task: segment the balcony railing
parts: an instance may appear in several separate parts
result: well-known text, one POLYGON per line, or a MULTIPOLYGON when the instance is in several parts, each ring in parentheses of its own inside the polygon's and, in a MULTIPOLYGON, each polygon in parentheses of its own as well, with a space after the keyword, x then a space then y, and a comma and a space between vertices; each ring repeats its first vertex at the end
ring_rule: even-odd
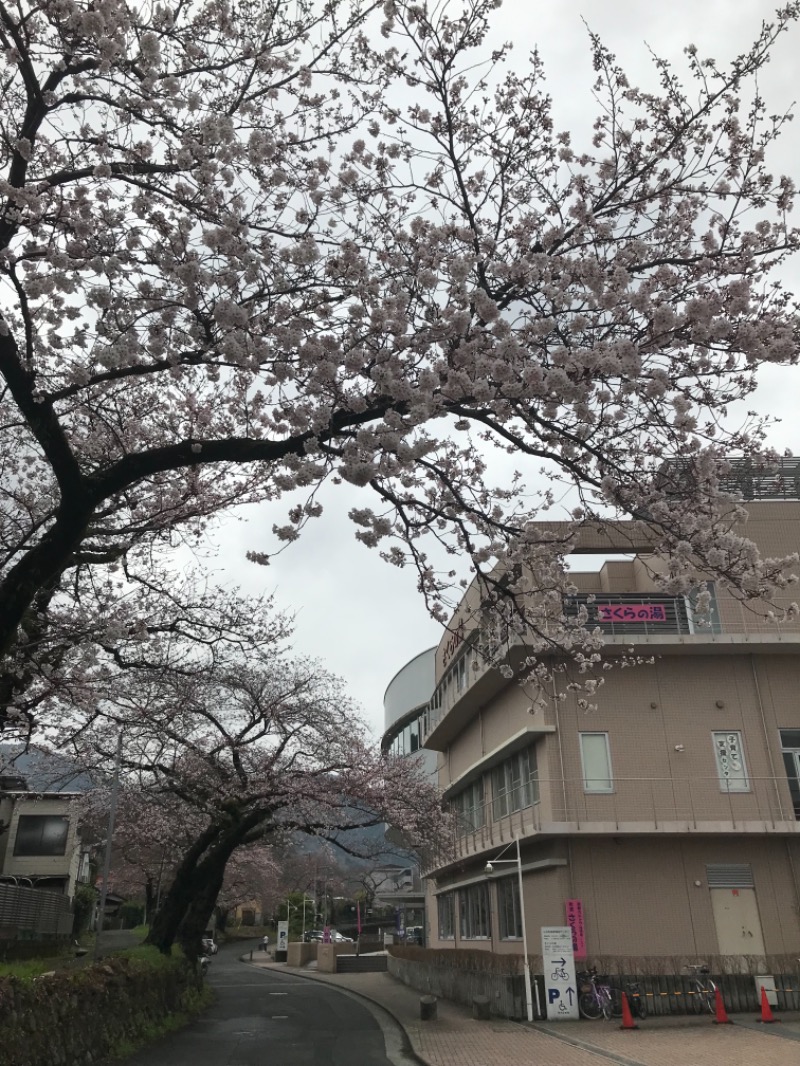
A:
POLYGON ((614 778, 609 792, 585 792, 583 780, 539 780, 540 802, 508 814, 499 814, 491 798, 470 811, 471 822, 459 816, 449 848, 429 861, 425 873, 459 859, 475 856, 520 837, 579 835, 603 835, 800 833, 800 788, 786 777, 749 777, 746 782, 721 783, 719 777, 653 778, 614 778))
POLYGON ((605 636, 646 636, 712 634, 721 632, 716 602, 713 597, 707 618, 696 619, 693 607, 687 598, 641 593, 610 594, 597 592, 566 597, 564 601, 564 613, 568 620, 575 620, 583 607, 587 617, 585 628, 589 630, 599 629, 605 636))
MULTIPOLYGON (((598 629, 611 640, 622 639, 633 646, 646 643, 649 647, 666 637, 665 644, 703 643, 725 645, 744 640, 758 646, 767 643, 795 645, 800 654, 800 620, 793 617, 781 623, 782 607, 777 602, 771 615, 732 601, 725 603, 724 618, 712 591, 711 609, 707 620, 696 619, 690 601, 683 597, 664 597, 645 593, 625 594, 586 593, 567 598, 564 605, 566 618, 576 617, 582 603, 586 605, 589 617, 585 625, 586 630, 598 629), (638 611, 639 617, 625 617, 626 611, 635 616, 638 611)), ((467 643, 456 661, 442 678, 432 699, 422 715, 422 744, 455 704, 463 698, 475 682, 512 655, 514 649, 525 647, 523 637, 517 637, 497 652, 497 662, 489 663, 479 656, 473 643, 467 643)), ((559 636, 554 630, 553 639, 558 642, 559 636)))

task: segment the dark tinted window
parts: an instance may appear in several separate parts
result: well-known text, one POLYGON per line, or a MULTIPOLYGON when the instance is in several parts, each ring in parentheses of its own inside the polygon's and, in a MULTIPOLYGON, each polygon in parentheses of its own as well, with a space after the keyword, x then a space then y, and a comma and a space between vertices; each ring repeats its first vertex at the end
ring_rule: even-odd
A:
POLYGON ((56 856, 65 854, 68 834, 68 818, 63 816, 32 816, 27 815, 19 817, 14 849, 14 856, 56 856))

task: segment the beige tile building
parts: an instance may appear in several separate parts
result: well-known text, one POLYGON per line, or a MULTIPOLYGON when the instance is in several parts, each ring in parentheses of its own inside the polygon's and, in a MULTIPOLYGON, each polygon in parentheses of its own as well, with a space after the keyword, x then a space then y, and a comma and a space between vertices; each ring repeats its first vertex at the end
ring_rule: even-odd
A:
MULTIPOLYGON (((584 935, 575 937, 578 958, 636 957, 705 960, 734 969, 763 968, 771 956, 800 955, 800 622, 777 623, 742 606, 713 584, 711 619, 700 625, 688 599, 662 595, 654 581, 646 544, 635 544, 633 529, 617 523, 582 537, 578 551, 610 556, 598 571, 573 573, 578 592, 566 612, 585 604, 591 623, 605 631, 605 658, 618 660, 588 710, 581 708, 565 674, 557 675, 558 700, 544 697, 484 666, 475 651, 467 609, 460 609, 436 652, 435 689, 423 718, 422 745, 438 754, 439 783, 459 816, 453 853, 432 860, 428 874, 427 938, 431 947, 465 947, 520 953, 522 918, 516 862, 498 862, 487 873, 487 861, 515 858, 518 840, 523 874, 524 913, 531 955, 539 952, 539 927, 566 924, 568 909, 584 935), (623 667, 618 658, 630 649, 653 662, 623 667)), ((800 492, 781 483, 774 494, 762 483, 754 490, 747 531, 766 557, 782 556, 800 547, 800 492)), ((522 661, 522 646, 509 645, 505 653, 512 666, 522 661)))

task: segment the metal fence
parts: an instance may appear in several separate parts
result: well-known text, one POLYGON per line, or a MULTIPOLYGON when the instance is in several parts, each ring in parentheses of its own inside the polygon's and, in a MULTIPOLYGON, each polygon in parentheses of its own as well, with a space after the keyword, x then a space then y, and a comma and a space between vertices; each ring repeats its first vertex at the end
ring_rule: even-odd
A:
POLYGON ((61 893, 18 886, 12 884, 0 883, 0 945, 5 940, 35 940, 54 939, 71 935, 73 922, 73 917, 69 898, 61 893))

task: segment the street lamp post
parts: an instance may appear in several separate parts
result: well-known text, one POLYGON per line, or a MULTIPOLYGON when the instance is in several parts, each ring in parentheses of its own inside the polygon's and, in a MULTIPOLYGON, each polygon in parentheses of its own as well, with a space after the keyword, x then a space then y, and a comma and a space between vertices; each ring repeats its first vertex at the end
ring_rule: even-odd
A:
MULTIPOLYGON (((534 1022, 532 985, 528 949, 525 912, 520 844, 519 838, 516 838, 516 859, 495 859, 486 863, 485 871, 488 875, 493 872, 494 865, 498 863, 515 863, 517 867, 522 937, 523 943, 523 965, 526 1001, 527 1021, 534 1022)), ((536 1000, 537 1014, 541 1013, 537 986, 536 991, 536 1000)), ((500 852, 501 856, 507 848, 500 852)))

